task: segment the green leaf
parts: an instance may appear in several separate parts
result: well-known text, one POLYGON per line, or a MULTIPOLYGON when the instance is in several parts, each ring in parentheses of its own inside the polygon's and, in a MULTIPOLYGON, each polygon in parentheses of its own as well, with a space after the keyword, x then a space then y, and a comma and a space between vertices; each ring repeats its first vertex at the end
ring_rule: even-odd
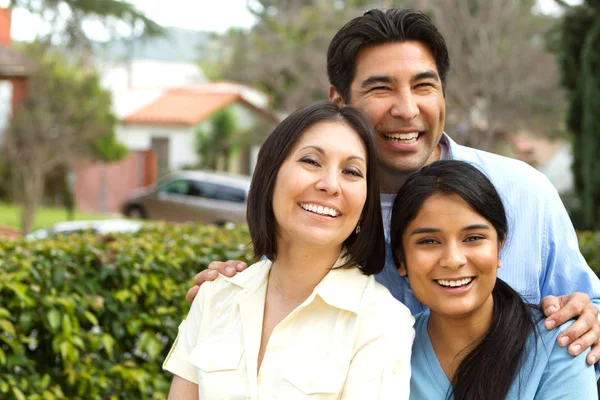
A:
POLYGON ((1 320, 0 321, 0 331, 3 331, 12 336, 16 336, 16 334, 14 326, 9 320, 3 319, 1 320))
POLYGON ((52 329, 52 330, 56 330, 59 327, 61 319, 61 315, 59 311, 56 309, 52 309, 47 313, 48 320, 52 329))
POLYGON ((85 311, 84 314, 87 320, 95 326, 98 326, 98 320, 96 316, 92 313, 88 311, 85 311))
POLYGON ((113 352, 115 340, 108 334, 104 334, 102 337, 102 343, 108 355, 112 360, 113 357, 113 352))
POLYGON ((12 387, 13 394, 14 394, 16 399, 19 400, 26 400, 26 398, 22 391, 19 389, 15 387, 12 387))

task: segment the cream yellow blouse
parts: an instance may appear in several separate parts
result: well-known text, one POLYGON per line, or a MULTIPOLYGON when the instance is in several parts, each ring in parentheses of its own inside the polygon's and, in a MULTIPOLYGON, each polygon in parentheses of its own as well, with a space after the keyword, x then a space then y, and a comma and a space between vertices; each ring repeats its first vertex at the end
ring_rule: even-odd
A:
POLYGON ((271 262, 267 260, 256 263, 232 278, 221 276, 213 282, 203 283, 186 319, 180 324, 178 336, 163 366, 166 370, 198 385, 200 400, 227 399, 305 399, 389 399, 400 400, 409 398, 411 348, 414 337, 414 320, 408 309, 392 297, 388 290, 370 277, 364 276, 358 268, 335 268, 342 263, 341 258, 304 302, 275 327, 270 338, 260 370, 256 371, 260 343, 267 282, 271 262))

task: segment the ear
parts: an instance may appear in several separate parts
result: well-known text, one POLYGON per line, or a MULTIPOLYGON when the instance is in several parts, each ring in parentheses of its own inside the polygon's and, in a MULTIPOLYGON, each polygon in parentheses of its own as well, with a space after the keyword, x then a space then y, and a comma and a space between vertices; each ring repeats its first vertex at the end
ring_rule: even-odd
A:
POLYGON ((506 240, 506 236, 504 236, 500 241, 499 239, 498 246, 498 254, 500 253, 504 245, 506 240))
POLYGON ((403 264, 405 263, 400 263, 400 266, 398 268, 398 272, 400 276, 406 277, 407 275, 407 270, 405 265, 403 264))
POLYGON ((344 107, 345 106, 345 102, 343 101, 342 97, 336 90, 332 85, 330 85, 329 90, 329 100, 340 108, 344 107))

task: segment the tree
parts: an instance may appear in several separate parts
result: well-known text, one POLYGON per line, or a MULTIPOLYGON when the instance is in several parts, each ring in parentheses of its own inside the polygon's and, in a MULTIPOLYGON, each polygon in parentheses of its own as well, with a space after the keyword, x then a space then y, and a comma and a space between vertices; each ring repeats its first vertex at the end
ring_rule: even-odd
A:
POLYGON ((154 36, 163 34, 162 27, 147 17, 127 1, 119 0, 9 0, 9 8, 21 8, 41 17, 52 27, 51 31, 37 40, 47 43, 57 42, 70 45, 89 45, 89 39, 83 28, 85 22, 95 21, 101 23, 112 37, 118 36, 118 32, 123 30, 123 27, 127 27, 130 34, 136 36, 154 36))
POLYGON ((81 62, 68 63, 60 56, 39 45, 34 45, 28 48, 28 54, 39 62, 39 67, 35 75, 30 78, 28 97, 17 112, 3 136, 2 147, 3 157, 10 166, 13 184, 13 192, 20 195, 23 208, 21 216, 21 227, 24 234, 31 230, 36 208, 40 205, 43 194, 44 182, 49 173, 59 166, 71 167, 72 163, 82 158, 112 161, 120 159, 126 155, 126 149, 116 141, 114 130, 116 120, 111 111, 111 98, 109 93, 101 88, 97 74, 84 67, 81 62))
POLYGON ((223 46, 230 49, 223 54, 223 75, 259 88, 271 96, 273 108, 290 112, 313 101, 326 99, 329 85, 326 70, 326 53, 331 38, 344 23, 352 18, 362 14, 367 8, 399 6, 405 5, 406 1, 322 0, 258 0, 252 2, 251 11, 256 17, 257 22, 250 32, 239 30, 230 31, 223 40, 223 46))
POLYGON ((500 133, 526 128, 533 131, 556 133, 559 129, 564 103, 564 93, 560 90, 558 69, 553 54, 546 49, 546 35, 552 29, 553 18, 532 12, 536 0, 422 0, 419 6, 430 16, 445 38, 451 58, 451 71, 448 78, 447 96, 448 112, 447 128, 456 140, 471 147, 488 150, 493 147, 500 133))
POLYGON ((257 18, 257 23, 250 32, 232 31, 223 40, 232 50, 224 60, 224 75, 259 87, 271 95, 274 108, 291 111, 310 102, 327 98, 326 53, 331 38, 344 23, 371 7, 414 7, 422 9, 430 15, 446 39, 453 65, 448 84, 447 96, 448 112, 447 127, 460 142, 477 148, 490 149, 494 144, 500 132, 526 127, 533 130, 557 132, 564 104, 564 95, 559 86, 557 68, 552 54, 545 50, 545 35, 552 25, 552 18, 532 13, 535 0, 445 0, 391 1, 259 0, 252 9, 257 18))
POLYGON ((576 189, 580 202, 580 208, 575 216, 576 224, 581 228, 600 229, 600 163, 597 158, 600 151, 600 133, 598 129, 600 122, 600 78, 597 73, 600 69, 600 0, 588 0, 582 5, 573 7, 560 2, 566 9, 560 28, 560 37, 556 48, 562 74, 562 83, 568 92, 569 107, 566 124, 573 135, 573 146, 574 158, 573 169, 576 189))
POLYGON ((197 146, 197 150, 200 160, 200 168, 212 170, 217 170, 220 159, 224 170, 228 170, 229 166, 229 156, 232 149, 232 139, 236 129, 235 119, 230 108, 226 108, 215 112, 211 116, 205 129, 198 129, 196 132, 197 146))

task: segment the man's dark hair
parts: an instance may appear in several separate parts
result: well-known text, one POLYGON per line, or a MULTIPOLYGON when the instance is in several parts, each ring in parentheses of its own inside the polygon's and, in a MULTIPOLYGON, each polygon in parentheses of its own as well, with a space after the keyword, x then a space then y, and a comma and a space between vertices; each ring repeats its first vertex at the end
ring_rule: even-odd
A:
MULTIPOLYGON (((498 277, 492 291, 493 301, 493 316, 492 323, 488 331, 466 355, 458 367, 452 379, 452 387, 448 397, 457 400, 482 399, 497 400, 505 399, 511 386, 518 375, 524 359, 536 356, 526 352, 526 343, 531 332, 537 337, 536 318, 541 315, 535 307, 527 304, 518 293, 498 277)), ((472 165, 465 162, 452 160, 441 160, 433 163, 410 176, 399 191, 395 199, 392 212, 390 234, 392 256, 397 266, 403 264, 407 267, 402 238, 409 225, 417 216, 425 201, 435 195, 457 195, 477 213, 490 222, 497 234, 499 241, 506 240, 508 225, 505 209, 497 191, 485 174, 472 165)))
POLYGON ((411 41, 416 41, 425 45, 432 52, 445 94, 447 76, 450 66, 448 51, 443 37, 428 17, 420 11, 412 9, 397 8, 387 10, 373 9, 350 21, 341 28, 333 38, 329 46, 327 56, 327 72, 330 83, 341 96, 346 104, 351 104, 350 93, 350 88, 356 74, 356 58, 360 50, 366 47, 387 43, 411 41))
POLYGON ((349 107, 340 108, 329 102, 320 102, 300 109, 291 114, 278 125, 266 140, 260 149, 248 196, 247 218, 256 257, 266 256, 269 260, 275 260, 277 256, 277 223, 274 215, 272 201, 274 189, 279 170, 293 146, 307 129, 316 124, 326 122, 338 122, 346 124, 357 133, 365 147, 367 158, 367 169, 366 173, 367 195, 361 218, 359 235, 355 231, 343 242, 349 259, 345 266, 359 265, 363 273, 367 275, 378 273, 383 269, 385 258, 385 246, 379 192, 379 183, 377 173, 377 158, 373 129, 364 115, 355 108, 349 107))

